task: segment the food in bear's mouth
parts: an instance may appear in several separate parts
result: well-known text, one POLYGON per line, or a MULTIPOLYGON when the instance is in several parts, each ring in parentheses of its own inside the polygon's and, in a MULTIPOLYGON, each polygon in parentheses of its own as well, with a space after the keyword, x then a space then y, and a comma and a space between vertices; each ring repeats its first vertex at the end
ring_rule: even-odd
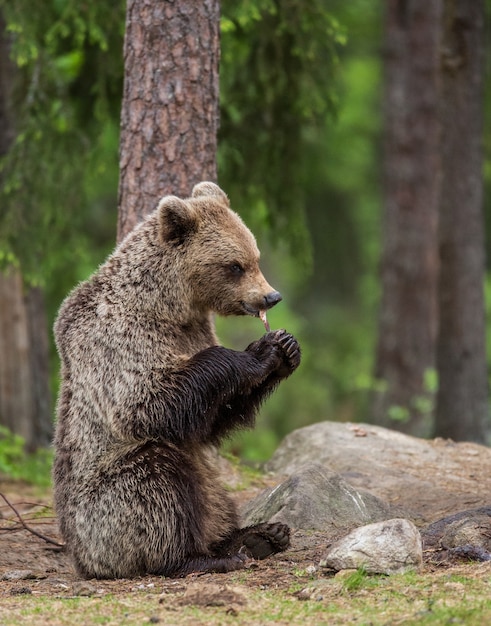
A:
POLYGON ((266 330, 266 332, 270 332, 271 329, 269 324, 267 318, 266 310, 260 310, 259 312, 259 316, 263 323, 266 330))

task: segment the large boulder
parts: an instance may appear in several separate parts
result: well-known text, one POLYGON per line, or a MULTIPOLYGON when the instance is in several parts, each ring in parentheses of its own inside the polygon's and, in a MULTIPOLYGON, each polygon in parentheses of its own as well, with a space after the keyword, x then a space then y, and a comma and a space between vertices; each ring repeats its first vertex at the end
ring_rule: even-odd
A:
POLYGON ((388 519, 392 514, 387 504, 371 494, 357 489, 350 485, 338 474, 319 464, 311 463, 301 468, 289 478, 275 487, 264 491, 246 505, 242 513, 242 519, 244 526, 265 522, 282 522, 294 529, 313 530, 323 531, 330 537, 371 522, 388 519))
POLYGON ((459 510, 488 505, 491 499, 491 450, 487 447, 471 443, 457 443, 443 439, 425 440, 373 425, 329 422, 321 422, 295 431, 286 437, 266 466, 267 470, 281 476, 293 476, 304 466, 314 461, 341 475, 347 483, 356 489, 364 489, 393 506, 398 506, 405 516, 422 525, 459 510))

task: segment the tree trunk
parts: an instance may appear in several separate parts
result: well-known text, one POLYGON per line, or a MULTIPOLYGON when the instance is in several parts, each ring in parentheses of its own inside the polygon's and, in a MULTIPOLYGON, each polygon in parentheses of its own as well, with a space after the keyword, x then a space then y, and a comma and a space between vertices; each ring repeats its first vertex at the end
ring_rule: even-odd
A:
POLYGON ((188 196, 194 184, 202 180, 216 180, 216 139, 218 123, 219 7, 219 0, 167 2, 148 0, 128 0, 124 51, 125 65, 125 79, 121 121, 118 241, 122 238, 147 214, 155 208, 161 196, 168 194, 188 196))
POLYGON ((374 392, 372 411, 374 421, 418 435, 427 434, 421 400, 427 396, 424 373, 435 366, 437 262, 437 230, 439 183, 438 66, 441 0, 388 0, 386 24, 385 143, 385 220, 384 247, 381 271, 382 295, 375 369, 378 391, 374 392))
POLYGON ((44 300, 42 291, 38 288, 29 288, 24 291, 23 281, 19 271, 11 267, 7 273, 0 273, 0 353, 0 423, 24 438, 28 450, 50 445, 52 434, 51 398, 49 384, 49 352, 44 300))
MULTIPOLYGON (((23 437, 29 450, 50 444, 52 433, 51 399, 49 384, 49 355, 47 327, 43 294, 39 288, 24 288, 22 277, 17 269, 10 267, 6 273, 0 273, 0 424, 23 437)), ((14 82, 15 68, 9 57, 9 44, 2 15, 0 13, 0 157, 6 154, 15 136, 15 126, 13 116, 11 96, 14 82)))
POLYGON ((440 214, 440 247, 441 267, 439 287, 440 328, 437 347, 439 380, 434 434, 459 440, 485 441, 485 428, 488 423, 488 391, 485 347, 484 286, 484 235, 482 170, 484 18, 484 0, 444 0, 444 11, 442 58, 442 95, 441 102, 443 175, 440 214))

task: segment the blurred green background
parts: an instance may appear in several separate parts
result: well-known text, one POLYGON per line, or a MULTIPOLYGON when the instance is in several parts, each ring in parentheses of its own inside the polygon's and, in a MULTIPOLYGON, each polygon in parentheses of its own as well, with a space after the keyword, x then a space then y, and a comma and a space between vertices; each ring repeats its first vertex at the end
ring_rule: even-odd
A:
MULTIPOLYGON (((382 149, 383 2, 379 0, 285 0, 279 13, 276 3, 268 0, 222 1, 222 32, 220 77, 221 119, 218 157, 219 183, 231 197, 232 205, 256 234, 262 252, 263 270, 269 282, 283 294, 284 301, 268 314, 271 328, 285 327, 299 338, 303 356, 301 368, 265 403, 254 432, 240 433, 225 448, 253 463, 268 458, 283 436, 295 428, 320 420, 366 420, 371 388, 380 290, 378 268, 382 239, 382 149)), ((116 234, 119 118, 123 72, 124 3, 113 0, 88 0, 82 4, 67 0, 49 0, 45 3, 0 0, 0 6, 16 42, 13 53, 19 69, 19 116, 21 132, 7 158, 0 163, 5 184, 0 222, 0 262, 20 264, 25 278, 45 289, 50 325, 67 291, 90 274, 114 247, 116 234)), ((218 334, 225 345, 241 349, 264 332, 260 319, 217 319, 218 334)), ((491 172, 490 143, 491 92, 489 79, 486 97, 486 217, 489 230, 491 172)), ((58 362, 53 344, 51 351, 52 389, 55 398, 58 382, 58 362)), ((488 275, 486 291, 488 311, 491 303, 491 282, 488 275)))

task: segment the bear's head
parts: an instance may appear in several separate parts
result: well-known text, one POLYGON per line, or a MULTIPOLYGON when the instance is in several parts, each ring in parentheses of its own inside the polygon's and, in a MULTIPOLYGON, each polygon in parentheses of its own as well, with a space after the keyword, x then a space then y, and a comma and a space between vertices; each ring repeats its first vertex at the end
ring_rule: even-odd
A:
POLYGON ((172 247, 175 254, 179 253, 188 279, 194 307, 201 310, 210 310, 221 315, 258 315, 281 301, 281 295, 268 284, 259 267, 260 254, 254 237, 237 214, 232 211, 226 194, 215 183, 203 182, 194 187, 191 198, 183 199, 173 196, 163 197, 158 207, 159 233, 162 245, 172 247))

